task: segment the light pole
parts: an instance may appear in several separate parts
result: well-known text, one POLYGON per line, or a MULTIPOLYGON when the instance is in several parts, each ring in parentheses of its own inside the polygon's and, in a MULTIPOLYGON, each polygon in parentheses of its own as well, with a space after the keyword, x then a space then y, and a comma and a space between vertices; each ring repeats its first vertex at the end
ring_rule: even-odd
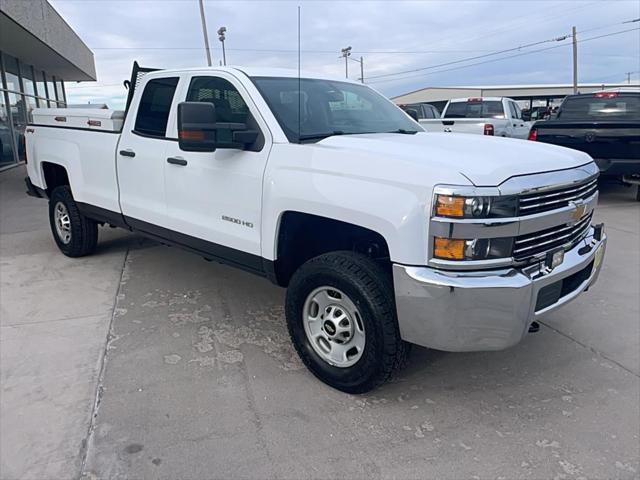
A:
POLYGON ((341 57, 344 57, 345 61, 345 76, 348 80, 348 58, 351 54, 352 47, 350 46, 349 46, 340 50, 342 54, 341 57))
POLYGON ((225 38, 226 27, 223 26, 219 28, 217 32, 218 36, 219 39, 222 44, 223 61, 223 65, 227 66, 226 65, 226 61, 225 42, 225 38))
POLYGON ((212 66, 212 63, 210 51, 208 37, 206 22, 204 10, 203 0, 199 0, 200 13, 204 39, 206 53, 208 64, 208 66, 212 66))

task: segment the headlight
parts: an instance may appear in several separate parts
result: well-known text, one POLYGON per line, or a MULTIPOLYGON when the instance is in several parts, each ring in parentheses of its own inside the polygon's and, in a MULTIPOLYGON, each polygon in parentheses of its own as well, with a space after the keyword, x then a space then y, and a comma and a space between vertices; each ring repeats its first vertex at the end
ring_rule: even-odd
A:
POLYGON ((511 257, 513 241, 511 237, 506 238, 476 239, 452 239, 437 237, 434 238, 433 257, 448 260, 483 260, 503 258, 511 257))
POLYGON ((464 196, 437 194, 435 200, 434 215, 440 217, 467 218, 489 218, 512 217, 517 215, 518 200, 516 196, 464 196))

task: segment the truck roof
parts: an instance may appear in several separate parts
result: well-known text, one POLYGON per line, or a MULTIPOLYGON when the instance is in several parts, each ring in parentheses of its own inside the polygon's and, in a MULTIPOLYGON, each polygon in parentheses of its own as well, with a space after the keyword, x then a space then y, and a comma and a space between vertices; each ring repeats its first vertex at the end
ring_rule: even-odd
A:
POLYGON ((509 98, 507 97, 487 97, 473 96, 475 97, 471 97, 455 98, 450 100, 451 103, 467 102, 471 100, 480 101, 501 101, 505 98, 509 98))
MULTIPOLYGON (((220 66, 216 66, 208 67, 204 66, 202 67, 195 67, 175 69, 158 70, 153 72, 148 73, 148 75, 159 76, 165 76, 166 74, 192 72, 200 72, 204 71, 215 72, 224 72, 235 73, 240 72, 250 77, 274 77, 297 78, 298 74, 297 69, 291 69, 264 67, 220 66)), ((300 74, 300 78, 308 78, 337 81, 352 83, 360 83, 355 81, 324 73, 306 71, 302 70, 300 74)))

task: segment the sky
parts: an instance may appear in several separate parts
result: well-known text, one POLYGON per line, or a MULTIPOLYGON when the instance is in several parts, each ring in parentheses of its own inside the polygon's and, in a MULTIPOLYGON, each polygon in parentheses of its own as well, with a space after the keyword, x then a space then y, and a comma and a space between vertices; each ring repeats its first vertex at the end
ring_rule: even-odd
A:
MULTIPOLYGON (((338 1, 204 0, 213 63, 218 64, 222 58, 221 44, 216 32, 221 25, 226 27, 227 65, 297 68, 298 5, 301 9, 301 63, 304 71, 345 76, 345 61, 339 56, 342 48, 352 46, 352 59, 364 58, 365 82, 390 97, 429 86, 450 86, 572 83, 572 39, 554 40, 571 34, 571 27, 576 25, 578 42, 578 75, 580 83, 626 82, 628 71, 636 82, 640 79, 640 22, 624 23, 640 18, 640 0, 434 0, 338 1)), ((198 0, 48 0, 94 52, 98 82, 66 83, 68 103, 106 103, 113 108, 122 108, 127 96, 121 82, 129 76, 135 59, 143 66, 173 68, 206 66, 206 61, 198 0)), ((349 59, 349 77, 355 80, 360 77, 358 62, 349 59)))

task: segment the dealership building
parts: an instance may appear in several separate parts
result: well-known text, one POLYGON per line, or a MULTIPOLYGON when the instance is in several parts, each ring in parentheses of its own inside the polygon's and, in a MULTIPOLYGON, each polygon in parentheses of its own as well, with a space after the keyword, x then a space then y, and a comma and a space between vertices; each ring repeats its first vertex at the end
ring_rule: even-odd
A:
POLYGON ((96 74, 93 54, 73 30, 46 0, 0 0, 0 170, 24 160, 24 131, 34 108, 53 108, 67 105, 64 82, 96 80, 96 74))

